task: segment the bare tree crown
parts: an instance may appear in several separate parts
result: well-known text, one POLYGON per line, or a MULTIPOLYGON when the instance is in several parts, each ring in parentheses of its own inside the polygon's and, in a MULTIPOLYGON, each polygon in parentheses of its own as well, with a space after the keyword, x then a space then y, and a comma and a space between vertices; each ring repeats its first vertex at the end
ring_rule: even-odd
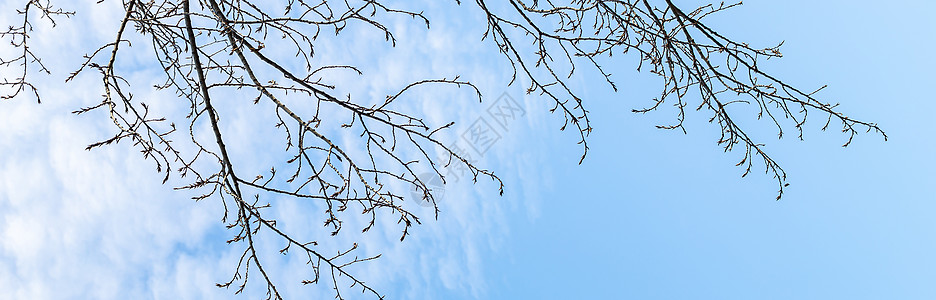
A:
MULTIPOLYGON (((323 64, 315 59, 317 43, 324 34, 344 38, 348 26, 366 26, 378 31, 393 46, 399 41, 385 19, 389 16, 405 16, 429 29, 432 16, 377 0, 291 0, 271 1, 239 0, 122 0, 124 14, 111 42, 85 55, 83 64, 67 79, 89 72, 100 75, 103 93, 100 104, 75 110, 76 114, 105 110, 116 130, 110 138, 90 144, 89 149, 129 140, 167 181, 172 174, 189 179, 189 184, 176 188, 200 191, 195 200, 212 199, 224 204, 223 222, 237 234, 227 243, 243 245, 244 250, 230 280, 217 285, 244 291, 250 272, 257 272, 267 288, 268 298, 282 298, 258 253, 258 239, 276 239, 284 245, 280 252, 297 251, 306 257, 312 276, 298 281, 305 284, 329 280, 338 299, 346 296, 346 286, 383 298, 382 294, 365 283, 361 275, 348 272, 348 266, 377 258, 355 256, 357 245, 332 255, 322 252, 317 241, 302 240, 285 231, 264 212, 274 197, 287 196, 324 204, 325 226, 334 235, 343 229, 343 219, 350 214, 363 214, 371 221, 358 230, 369 231, 379 218, 392 217, 400 224, 400 241, 421 218, 402 205, 404 198, 393 186, 411 185, 439 211, 426 183, 416 174, 428 168, 445 180, 444 168, 452 164, 465 164, 474 179, 492 180, 503 194, 504 184, 493 171, 477 166, 438 138, 438 133, 450 129, 455 122, 433 127, 412 112, 398 109, 394 104, 423 85, 443 85, 470 90, 481 101, 481 91, 467 79, 433 78, 414 82, 381 99, 367 99, 365 95, 338 95, 334 89, 343 83, 326 80, 334 72, 350 72, 365 76, 356 66, 323 64), (275 117, 279 122, 255 126, 274 126, 285 138, 265 142, 281 143, 281 159, 268 165, 286 164, 288 168, 244 169, 243 162, 232 157, 222 126, 228 116, 215 98, 222 91, 238 90, 250 102, 223 102, 227 105, 256 105, 256 113, 275 117), (138 94, 147 87, 126 79, 116 66, 129 47, 128 36, 132 33, 150 39, 165 80, 154 88, 175 94, 179 106, 187 107, 185 116, 156 116, 138 94), (359 147, 351 150, 337 138, 341 133, 354 134, 359 147)), ((617 90, 609 60, 622 58, 639 60, 638 71, 646 70, 662 79, 661 91, 651 106, 632 110, 644 114, 669 104, 678 110, 674 122, 657 128, 682 131, 688 112, 701 111, 722 131, 718 142, 727 152, 739 147, 744 153, 739 163, 746 175, 759 163, 779 184, 778 200, 787 184, 785 171, 767 153, 764 146, 735 122, 728 106, 756 105, 758 118, 774 124, 781 138, 790 129, 801 139, 808 114, 824 119, 823 130, 834 125, 847 135, 846 147, 861 130, 885 134, 876 124, 847 117, 835 105, 817 99, 814 91, 791 86, 758 66, 760 60, 781 57, 779 46, 759 48, 728 38, 704 23, 707 17, 741 4, 719 4, 686 9, 669 0, 461 1, 441 1, 484 19, 488 27, 479 40, 480 45, 496 47, 513 70, 511 83, 525 82, 526 93, 539 95, 564 122, 562 129, 573 128, 582 146, 581 164, 588 152, 589 121, 588 102, 568 82, 577 71, 599 73, 610 87, 617 90)), ((2 100, 31 93, 38 101, 40 94, 30 80, 35 72, 50 72, 29 45, 32 23, 41 20, 55 23, 74 14, 43 0, 28 0, 18 12, 23 17, 0 35, 18 55, 0 58, 2 100)))

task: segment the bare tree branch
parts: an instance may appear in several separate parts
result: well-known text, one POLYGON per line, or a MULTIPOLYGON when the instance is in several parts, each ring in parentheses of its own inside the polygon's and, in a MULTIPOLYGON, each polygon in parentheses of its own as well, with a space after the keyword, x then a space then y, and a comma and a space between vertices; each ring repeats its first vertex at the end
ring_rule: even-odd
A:
MULTIPOLYGON (((269 9, 269 3, 251 0, 163 0, 155 1, 123 0, 124 15, 112 41, 92 51, 66 81, 94 69, 101 77, 104 91, 101 103, 74 112, 106 111, 116 130, 112 137, 90 144, 87 150, 127 140, 154 164, 166 183, 174 173, 180 178, 192 175, 188 183, 176 188, 200 191, 194 200, 215 199, 224 205, 222 220, 235 235, 227 243, 241 245, 244 249, 229 281, 217 285, 224 288, 237 285, 236 294, 246 290, 251 270, 259 272, 269 299, 283 299, 264 259, 260 241, 275 241, 283 244, 280 254, 296 248, 307 260, 313 278, 297 280, 301 284, 319 283, 324 268, 337 298, 344 299, 346 285, 381 299, 383 295, 350 269, 380 256, 358 256, 358 243, 332 255, 318 241, 305 240, 277 225, 266 210, 283 197, 321 203, 323 224, 333 236, 339 233, 351 213, 365 216, 362 233, 374 228, 378 219, 391 217, 399 224, 401 242, 420 217, 403 206, 404 196, 392 186, 411 186, 434 206, 434 218, 440 212, 429 186, 417 173, 429 169, 445 181, 442 169, 453 162, 465 165, 475 182, 479 177, 491 179, 503 195, 504 185, 500 178, 443 142, 437 133, 450 129, 455 122, 433 127, 413 112, 398 109, 395 104, 418 87, 432 85, 467 88, 482 102, 481 89, 459 76, 414 81, 378 100, 339 95, 336 90, 342 83, 325 80, 329 72, 348 71, 365 76, 355 65, 327 65, 313 59, 322 32, 344 37, 347 26, 361 26, 380 32, 384 40, 394 46, 398 41, 387 21, 390 16, 405 16, 429 29, 430 17, 423 13, 395 8, 376 0, 285 0, 276 2, 283 10, 269 9), (166 81, 153 88, 171 93, 189 108, 184 116, 155 116, 148 105, 132 93, 146 89, 124 78, 117 69, 122 53, 129 50, 128 25, 141 37, 149 39, 166 81), (263 161, 271 167, 255 171, 229 153, 232 137, 224 130, 231 108, 247 107, 251 101, 258 120, 275 120, 273 127, 286 137, 265 141, 283 146, 278 161, 263 161), (353 133, 360 147, 337 142, 343 133, 353 133), (232 89, 249 101, 240 102, 219 96, 232 89), (276 55, 271 49, 292 52, 294 57, 276 55), (178 131, 175 123, 185 124, 186 130, 178 131), (289 168, 278 173, 276 166, 289 168)), ((456 0, 457 9, 482 16, 488 27, 481 38, 498 49, 513 71, 510 83, 529 82, 525 92, 538 94, 565 120, 560 130, 573 126, 582 146, 581 164, 589 151, 588 136, 592 130, 586 101, 569 81, 576 72, 599 73, 611 89, 618 90, 611 72, 613 55, 630 54, 640 62, 637 71, 646 70, 662 79, 661 92, 650 107, 632 110, 636 113, 649 113, 666 104, 676 108, 675 122, 657 128, 684 131, 692 106, 720 129, 719 143, 727 153, 739 146, 745 150, 739 164, 748 175, 758 160, 779 183, 778 200, 787 185, 786 172, 768 153, 765 145, 747 133, 726 108, 733 105, 757 105, 757 119, 767 118, 781 136, 792 127, 803 139, 803 127, 810 113, 826 117, 825 130, 834 120, 849 137, 843 146, 848 146, 860 129, 885 134, 877 124, 847 117, 838 107, 784 81, 759 67, 758 61, 782 57, 778 47, 756 48, 723 35, 705 23, 705 18, 741 4, 704 5, 688 11, 668 0, 596 0, 540 1, 509 0, 493 5, 481 0, 467 6, 456 0)), ((38 100, 39 92, 30 81, 33 71, 51 73, 28 45, 34 17, 55 23, 55 18, 74 14, 52 6, 50 1, 29 0, 17 12, 23 19, 0 34, 18 54, 8 58, 0 57, 0 70, 4 70, 0 100, 10 99, 30 90, 38 100)))

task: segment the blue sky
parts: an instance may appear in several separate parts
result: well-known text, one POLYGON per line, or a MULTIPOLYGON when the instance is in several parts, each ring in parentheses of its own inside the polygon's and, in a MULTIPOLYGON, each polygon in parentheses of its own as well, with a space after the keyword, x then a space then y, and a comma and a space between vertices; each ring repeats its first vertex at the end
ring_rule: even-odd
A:
MULTIPOLYGON (((491 183, 459 180, 446 184, 440 220, 428 220, 401 244, 392 222, 366 235, 343 234, 334 239, 335 247, 361 241, 366 253, 385 253, 381 259, 355 269, 394 299, 557 299, 580 298, 613 299, 936 299, 936 225, 934 200, 936 131, 929 121, 936 107, 928 90, 934 80, 932 2, 895 0, 885 4, 857 1, 751 1, 711 19, 716 30, 759 47, 785 41, 782 58, 763 65, 787 82, 810 89, 829 84, 819 95, 850 116, 880 124, 890 137, 886 143, 877 134, 860 134, 849 148, 841 148, 847 137, 834 130, 820 132, 821 116, 808 123, 803 142, 791 135, 778 141, 771 123, 747 121, 790 177, 783 199, 775 202, 776 183, 760 169, 741 179, 740 153, 723 153, 707 114, 689 114, 686 134, 653 128, 674 118, 667 109, 645 115, 630 114, 660 92, 655 76, 633 72, 633 57, 624 57, 613 72, 620 91, 615 93, 590 72, 581 72, 569 81, 586 97, 593 128, 586 160, 578 165, 581 149, 573 132, 560 132, 561 116, 548 114, 545 99, 523 93, 523 83, 505 86, 510 77, 506 61, 494 51, 461 46, 477 43, 483 31, 477 18, 436 2, 425 7, 433 26, 428 31, 406 18, 395 20, 399 45, 390 49, 373 31, 361 30, 362 39, 322 44, 317 53, 325 61, 356 63, 372 80, 362 81, 350 73, 333 75, 348 90, 377 99, 416 79, 460 76, 477 84, 487 101, 478 105, 466 91, 440 87, 420 90, 400 107, 425 114, 429 123, 459 122, 444 138, 454 141, 501 94, 509 95, 526 109, 523 118, 514 120, 480 161, 506 181, 506 196, 499 197, 491 183)), ((77 118, 67 112, 99 101, 99 79, 88 75, 64 86, 55 74, 38 82, 45 100, 40 105, 25 97, 0 103, 0 298, 228 299, 233 292, 213 287, 231 275, 238 250, 226 246, 218 202, 194 201, 165 184, 127 143, 87 152, 84 146, 111 133, 105 114, 77 118)), ((68 74, 83 54, 113 35, 107 30, 78 30, 117 20, 90 17, 86 4, 74 4, 81 15, 50 32, 55 34, 37 43, 59 73, 68 74), (76 56, 53 55, 69 48, 76 56)), ((300 298, 331 297, 328 285, 303 286, 287 279, 307 275, 295 259, 268 256, 288 295, 300 298)), ((310 237, 320 233, 301 210, 316 207, 275 198, 283 226, 310 237)), ((140 46, 124 65, 132 80, 158 81, 157 71, 147 67, 148 48, 140 46)), ((234 142, 243 157, 255 157, 243 168, 266 168, 263 142, 234 142)), ((231 109, 230 133, 265 135, 268 130, 236 125, 253 117, 248 107, 231 109)), ((154 110, 173 111, 166 95, 141 91, 139 97, 153 97, 154 110)), ((113 2, 96 8, 95 16, 120 15, 113 2)), ((5 0, 0 5, 4 13, 19 4, 5 0)), ((264 292, 255 288, 241 298, 254 298, 264 292)))
POLYGON ((791 185, 781 201, 772 201, 773 183, 760 173, 739 180, 740 170, 733 165, 737 155, 720 153, 709 128, 690 126, 688 135, 651 129, 643 116, 609 113, 626 110, 655 92, 636 79, 617 96, 596 87, 592 95, 624 101, 593 101, 591 108, 596 129, 591 140, 592 150, 582 167, 574 165, 574 149, 566 146, 552 163, 556 183, 550 196, 543 200, 540 219, 514 227, 501 274, 495 298, 506 299, 533 295, 537 298, 720 299, 929 299, 936 297, 933 218, 936 178, 933 172, 936 131, 928 121, 935 107, 927 87, 932 86, 934 61, 928 50, 933 44, 933 26, 926 14, 933 8, 930 2, 897 1, 884 4, 856 1, 745 1, 745 5, 721 16, 717 26, 724 32, 766 45, 785 39, 783 59, 771 61, 769 67, 790 82, 809 87, 830 84, 821 95, 841 104, 843 112, 882 124, 891 139, 887 143, 870 133, 843 149, 844 137, 834 131, 820 132, 815 122, 805 134, 806 142, 789 138, 767 141, 768 147, 789 173, 791 185))

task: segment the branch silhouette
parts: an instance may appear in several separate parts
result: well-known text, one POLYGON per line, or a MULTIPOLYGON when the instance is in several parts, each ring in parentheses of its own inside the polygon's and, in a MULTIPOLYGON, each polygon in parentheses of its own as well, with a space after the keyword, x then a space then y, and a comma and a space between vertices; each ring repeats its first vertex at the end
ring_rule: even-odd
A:
MULTIPOLYGON (((379 218, 395 217, 402 242, 421 218, 405 207, 403 193, 392 188, 395 184, 410 186, 433 206, 436 219, 440 211, 428 184, 418 177, 419 169, 430 169, 445 182, 441 169, 453 164, 465 165, 474 180, 489 179, 504 193, 503 180, 439 139, 436 133, 450 129, 454 122, 432 127, 419 116, 392 105, 424 85, 441 85, 467 89, 483 102, 480 89, 461 77, 425 79, 409 83, 371 105, 357 97, 337 95, 336 89, 341 83, 321 80, 327 72, 348 71, 364 76, 354 65, 326 65, 313 59, 321 33, 354 39, 344 30, 352 25, 376 29, 390 45, 399 43, 387 21, 390 16, 406 16, 430 30, 430 17, 419 12, 395 8, 376 0, 284 0, 275 2, 282 10, 271 9, 268 3, 251 0, 171 0, 153 1, 123 0, 124 14, 112 40, 83 57, 83 63, 65 81, 95 70, 102 80, 103 96, 100 103, 74 111, 75 115, 104 110, 117 131, 111 137, 88 145, 87 150, 128 140, 167 182, 173 174, 190 181, 175 189, 199 191, 196 201, 212 199, 224 204, 223 220, 235 236, 227 242, 245 247, 230 280, 217 286, 244 292, 252 269, 260 274, 269 299, 283 299, 265 265, 259 240, 275 240, 283 244, 280 254, 296 248, 306 257, 313 278, 296 280, 303 284, 319 283, 324 269, 337 298, 346 298, 345 285, 382 299, 383 295, 350 270, 350 266, 376 259, 381 255, 357 257, 358 244, 328 255, 318 241, 305 240, 277 225, 268 211, 278 197, 305 199, 324 205, 324 225, 332 236, 339 234, 350 214, 361 214, 369 220, 361 229, 363 233, 375 227, 379 218), (248 169, 228 152, 230 138, 223 130, 228 112, 223 107, 244 103, 212 101, 223 90, 251 91, 238 93, 253 102, 257 114, 275 118, 285 139, 264 141, 283 143, 282 161, 263 162, 272 165, 268 170, 248 169), (150 41, 166 80, 155 89, 170 92, 189 109, 184 116, 151 116, 150 106, 132 94, 145 89, 124 77, 116 66, 129 43, 127 27, 150 41), (344 133, 353 133, 362 150, 335 141, 344 133), (212 140, 199 139, 206 127, 212 140), (289 169, 284 173, 273 167, 283 164, 289 169), (294 58, 276 54, 292 51, 294 58)), ((788 185, 786 172, 769 154, 757 137, 749 135, 726 108, 735 105, 756 105, 758 119, 770 120, 781 138, 791 128, 803 139, 803 127, 810 112, 826 118, 822 131, 836 123, 847 136, 846 147, 861 130, 886 135, 877 124, 848 117, 834 104, 819 100, 815 93, 790 85, 759 67, 758 61, 782 57, 778 46, 759 48, 726 37, 705 23, 707 17, 742 4, 706 4, 688 11, 669 0, 498 1, 494 6, 483 0, 447 4, 483 17, 487 26, 480 45, 496 47, 512 68, 511 85, 518 81, 529 82, 525 92, 544 98, 565 121, 560 129, 574 128, 583 148, 579 163, 586 159, 591 125, 586 101, 568 82, 576 72, 596 72, 617 92, 612 72, 613 54, 639 60, 638 72, 646 70, 662 79, 661 92, 651 106, 632 110, 642 114, 657 110, 665 104, 676 108, 675 121, 656 128, 683 131, 689 108, 707 114, 709 122, 721 129, 717 142, 727 153, 739 147, 745 150, 739 164, 747 176, 758 161, 778 183, 778 201, 788 185)), ((33 71, 51 73, 29 45, 32 23, 37 17, 51 22, 75 14, 52 6, 50 1, 30 0, 18 12, 23 21, 0 34, 16 52, 13 57, 1 57, 0 102, 30 92, 39 101, 40 92, 30 81, 33 71)))

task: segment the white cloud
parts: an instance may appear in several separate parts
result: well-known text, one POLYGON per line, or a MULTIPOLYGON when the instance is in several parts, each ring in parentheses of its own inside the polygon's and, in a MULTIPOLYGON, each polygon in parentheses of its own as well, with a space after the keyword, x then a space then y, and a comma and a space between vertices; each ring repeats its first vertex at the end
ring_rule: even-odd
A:
MULTIPOLYGON (((229 280, 242 247, 223 244, 228 235, 219 222, 223 210, 215 198, 196 203, 188 199, 190 193, 170 190, 184 181, 174 179, 164 186, 151 161, 147 161, 127 142, 85 152, 84 146, 114 133, 103 111, 75 117, 67 112, 100 101, 101 82, 90 72, 63 87, 61 76, 39 77, 44 103, 39 105, 24 98, 0 103, 0 185, 0 298, 59 299, 79 298, 120 299, 190 299, 229 298, 234 291, 215 288, 214 283, 229 280)), ((439 220, 433 220, 430 210, 422 210, 423 225, 417 225, 405 242, 399 243, 400 228, 394 216, 380 218, 378 227, 361 235, 363 217, 350 213, 343 233, 332 239, 316 220, 321 216, 319 204, 306 201, 263 196, 275 206, 270 212, 282 222, 283 228, 300 236, 319 240, 323 249, 343 249, 358 241, 362 255, 384 254, 379 260, 354 267, 362 279, 396 298, 431 298, 439 293, 426 290, 445 289, 476 297, 485 297, 485 257, 495 251, 509 233, 507 218, 518 210, 535 218, 538 184, 544 181, 537 156, 515 157, 518 150, 542 144, 527 136, 543 124, 540 108, 527 106, 528 122, 519 121, 495 150, 481 160, 482 166, 496 171, 509 185, 506 197, 496 196, 496 187, 483 178, 474 186, 467 178, 448 184, 439 220)), ((361 33, 358 38, 319 44, 316 60, 344 62, 363 57, 364 78, 344 70, 328 73, 328 80, 342 83, 336 95, 354 92, 355 101, 377 102, 415 80, 458 76, 477 84, 488 101, 493 101, 507 88, 517 100, 529 104, 516 87, 503 87, 510 74, 494 72, 502 63, 489 44, 477 49, 466 45, 480 44, 479 20, 446 21, 459 7, 445 9, 432 5, 440 11, 427 11, 434 28, 428 32, 418 21, 397 19, 399 44, 395 49, 367 38, 375 33, 361 33)), ((53 54, 90 52, 95 45, 114 38, 104 15, 120 16, 116 5, 92 6, 83 3, 76 17, 52 31, 36 34, 48 62, 61 74, 78 65, 79 55, 57 55, 53 54), (89 23, 94 30, 78 30, 89 23), (49 48, 64 44, 68 50, 49 48)), ((256 114, 270 106, 253 106, 241 91, 224 91, 219 99, 231 103, 224 130, 245 138, 233 140, 232 155, 243 159, 241 176, 252 176, 282 162, 265 149, 282 148, 275 144, 246 138, 282 135, 272 125, 273 118, 256 114)), ((424 116, 430 125, 439 126, 454 118, 459 124, 442 138, 453 142, 491 103, 478 103, 467 88, 427 86, 408 93, 396 107, 400 110, 424 116)), ((261 243, 269 253, 263 257, 284 294, 330 296, 329 282, 305 287, 297 282, 312 275, 301 257, 275 254, 282 242, 268 239, 261 243)), ((143 65, 151 51, 143 40, 126 49, 128 80, 149 87, 157 73, 143 65)), ((144 97, 156 112, 171 114, 183 111, 173 105, 188 105, 167 95, 140 88, 135 97, 144 97)), ((247 294, 252 297, 264 294, 259 276, 253 276, 247 294)), ((353 131, 342 139, 347 145, 359 144, 353 131)), ((391 187, 406 195, 409 187, 398 184, 391 187)), ((198 139, 206 141, 212 138, 202 129, 198 139)), ((351 150, 352 155, 363 155, 362 149, 351 150)))

